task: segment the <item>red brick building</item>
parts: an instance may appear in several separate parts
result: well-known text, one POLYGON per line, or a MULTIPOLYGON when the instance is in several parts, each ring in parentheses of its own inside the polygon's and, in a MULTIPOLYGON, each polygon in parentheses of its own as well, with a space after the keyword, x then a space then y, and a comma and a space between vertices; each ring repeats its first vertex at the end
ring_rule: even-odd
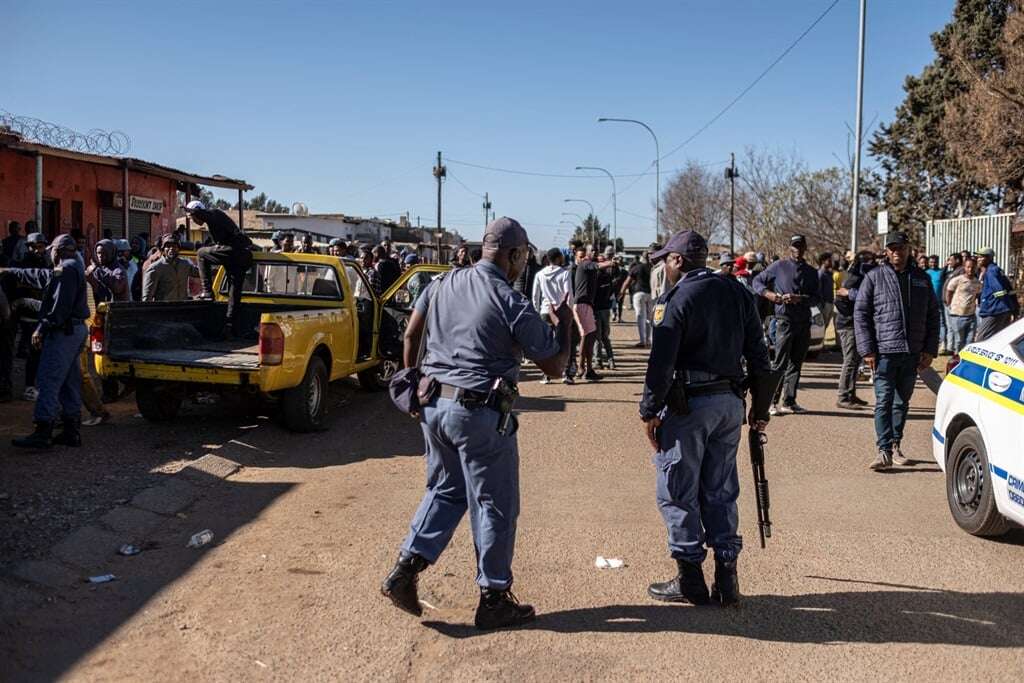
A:
POLYGON ((0 129, 0 235, 6 236, 8 222, 17 221, 24 227, 28 221, 34 220, 49 240, 59 233, 80 229, 86 235, 91 247, 108 229, 116 237, 130 237, 147 232, 151 239, 173 230, 180 192, 189 197, 197 197, 201 186, 236 189, 241 200, 243 191, 253 189, 245 181, 218 176, 201 176, 137 159, 90 154, 35 143, 5 129, 0 129))

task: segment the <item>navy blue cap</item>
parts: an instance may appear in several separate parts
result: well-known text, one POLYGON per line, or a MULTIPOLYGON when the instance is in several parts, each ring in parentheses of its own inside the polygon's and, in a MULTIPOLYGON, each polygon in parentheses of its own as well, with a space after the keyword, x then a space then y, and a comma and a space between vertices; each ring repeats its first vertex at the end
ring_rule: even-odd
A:
POLYGON ((886 247, 902 245, 908 244, 909 242, 907 235, 903 232, 892 232, 887 235, 885 242, 886 247))
POLYGON ((529 242, 527 233, 520 223, 514 219, 503 216, 493 221, 486 227, 482 242, 484 253, 491 253, 501 250, 527 246, 529 242))
POLYGON ((681 254, 685 258, 706 258, 708 250, 707 241, 699 234, 691 229, 674 233, 663 248, 651 254, 651 260, 656 262, 671 253, 681 254))

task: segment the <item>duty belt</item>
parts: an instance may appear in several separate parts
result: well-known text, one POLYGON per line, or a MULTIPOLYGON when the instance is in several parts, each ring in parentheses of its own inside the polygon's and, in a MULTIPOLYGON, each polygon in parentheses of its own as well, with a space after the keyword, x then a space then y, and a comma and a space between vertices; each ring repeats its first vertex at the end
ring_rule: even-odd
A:
POLYGON ((734 392, 734 385, 732 381, 728 380, 718 380, 718 381, 686 385, 685 390, 687 395, 691 397, 734 392))
POLYGON ((452 400, 461 404, 467 407, 474 407, 486 405, 488 398, 488 393, 470 390, 441 383, 438 397, 452 400))

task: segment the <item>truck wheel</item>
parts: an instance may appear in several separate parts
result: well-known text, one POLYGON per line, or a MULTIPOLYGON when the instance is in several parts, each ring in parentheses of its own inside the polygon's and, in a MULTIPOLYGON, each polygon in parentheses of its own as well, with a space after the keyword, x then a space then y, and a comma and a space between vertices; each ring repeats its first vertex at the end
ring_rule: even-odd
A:
POLYGON ((327 396, 329 381, 326 365, 320 356, 313 355, 310 359, 302 382, 297 386, 282 393, 282 408, 286 426, 292 431, 303 432, 317 431, 323 428, 327 412, 327 396))
POLYGON ((139 411, 145 419, 154 422, 164 422, 172 420, 176 417, 184 398, 184 392, 182 387, 174 383, 169 382, 147 381, 138 380, 136 384, 136 400, 139 411))
POLYGON ((367 391, 379 391, 386 390, 392 377, 403 367, 401 361, 394 359, 384 359, 377 366, 358 372, 357 377, 361 388, 367 391))
POLYGON ((998 536, 1009 530, 1009 524, 996 508, 986 448, 980 432, 976 427, 968 427, 958 434, 949 453, 946 470, 946 487, 948 503, 954 520, 964 531, 977 536, 998 536))

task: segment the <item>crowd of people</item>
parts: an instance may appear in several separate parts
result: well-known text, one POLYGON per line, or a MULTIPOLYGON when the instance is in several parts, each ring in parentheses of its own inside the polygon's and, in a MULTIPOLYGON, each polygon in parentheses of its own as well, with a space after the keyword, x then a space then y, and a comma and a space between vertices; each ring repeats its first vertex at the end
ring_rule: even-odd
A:
MULTIPOLYGON (((148 234, 139 234, 129 240, 114 238, 107 230, 90 251, 83 232, 76 230, 48 242, 33 221, 26 221, 24 236, 20 222, 10 222, 7 235, 0 243, 0 404, 19 398, 35 403, 36 431, 28 437, 15 440, 15 445, 39 449, 53 444, 80 445, 79 425, 94 426, 111 420, 107 405, 125 396, 131 389, 115 380, 98 380, 92 375, 93 359, 86 337, 87 324, 99 304, 106 302, 167 302, 212 298, 214 267, 225 267, 228 301, 224 336, 231 337, 239 306, 244 278, 252 263, 253 242, 226 213, 193 200, 184 209, 195 224, 205 227, 210 237, 200 245, 186 240, 183 228, 160 236, 151 248, 148 234), (24 359, 24 387, 16 394, 12 379, 15 360, 24 359), (185 249, 197 252, 194 261, 180 255, 185 249), (58 421, 64 429, 55 437, 52 432, 58 421), (80 420, 81 404, 90 415, 80 420)), ((381 295, 409 268, 419 263, 418 254, 395 249, 389 239, 373 247, 334 239, 326 248, 329 255, 360 259, 373 295, 381 295)), ((319 253, 308 233, 297 244, 293 233, 274 233, 274 252, 319 253)), ((413 299, 428 280, 413 278, 407 283, 413 299)), ((473 263, 465 247, 457 256, 465 266, 473 263)), ((355 289, 366 288, 362 278, 355 277, 355 289)), ((369 298, 372 293, 356 291, 356 297, 369 298)))

